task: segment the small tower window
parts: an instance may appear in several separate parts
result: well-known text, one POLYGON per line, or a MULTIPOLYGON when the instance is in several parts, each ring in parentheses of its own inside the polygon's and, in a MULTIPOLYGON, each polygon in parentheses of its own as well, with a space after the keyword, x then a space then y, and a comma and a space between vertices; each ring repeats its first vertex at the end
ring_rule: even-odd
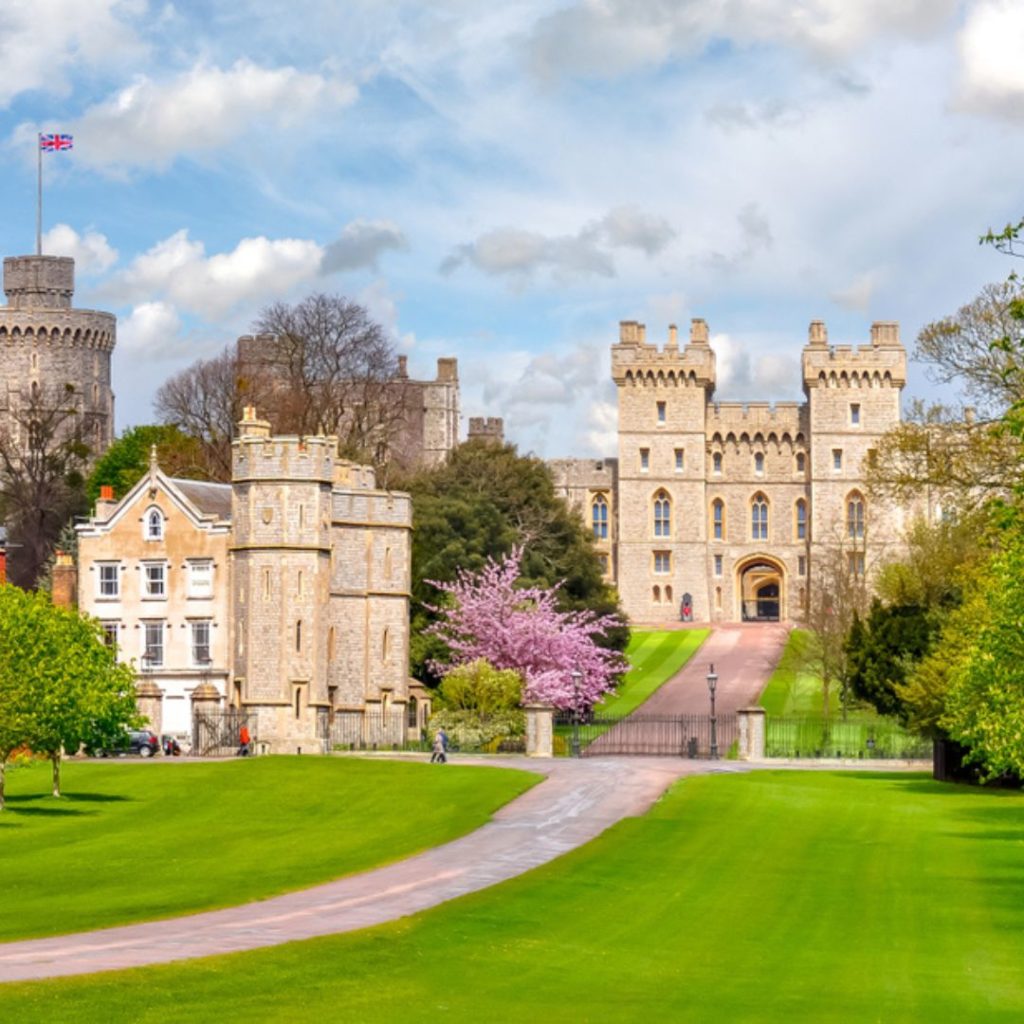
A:
POLYGON ((671 533, 671 501, 667 493, 662 490, 655 495, 654 506, 654 537, 669 537, 671 533))
POLYGON ((666 402, 662 401, 658 401, 656 406, 657 416, 657 422, 663 425, 666 421, 666 402))
POLYGON ((640 448, 640 468, 641 472, 647 472, 649 469, 649 449, 645 448, 640 448))
POLYGON ((850 423, 852 426, 856 426, 860 425, 861 419, 861 407, 860 403, 851 403, 850 408, 850 423))
POLYGON ((608 503, 606 498, 602 495, 596 495, 592 503, 592 529, 595 540, 606 540, 608 536, 608 503))
POLYGON ((850 538, 855 540, 864 538, 865 524, 865 510, 864 499, 860 494, 855 492, 847 500, 847 531, 850 538))
POLYGON ((712 535, 714 540, 723 540, 725 531, 725 523, 724 502, 720 499, 715 499, 712 504, 712 535))
POLYGON ((722 471, 722 454, 719 452, 715 452, 712 457, 713 471, 714 475, 721 475, 722 471))
POLYGON ((800 541, 806 540, 807 534, 807 507, 805 499, 800 499, 796 502, 795 511, 795 538, 800 541))
POLYGON ((723 573, 723 556, 717 553, 714 557, 714 575, 717 577, 721 577, 723 573))
POLYGON ((145 539, 148 541, 158 541, 163 539, 164 535, 164 520, 162 512, 158 508, 153 508, 146 513, 145 522, 145 539))
POLYGON ((834 471, 841 471, 843 463, 843 450, 838 448, 832 450, 832 463, 834 471))
POLYGON ((766 497, 759 493, 754 496, 751 505, 751 540, 768 540, 768 505, 766 497))
POLYGON ((683 472, 685 463, 684 462, 684 449, 678 448, 675 451, 675 472, 683 472))
POLYGON ((795 467, 797 473, 802 474, 805 472, 806 458, 805 453, 801 452, 798 452, 795 457, 795 467))
POLYGON ((301 653, 302 647, 302 620, 297 620, 295 628, 295 644, 296 652, 301 653))

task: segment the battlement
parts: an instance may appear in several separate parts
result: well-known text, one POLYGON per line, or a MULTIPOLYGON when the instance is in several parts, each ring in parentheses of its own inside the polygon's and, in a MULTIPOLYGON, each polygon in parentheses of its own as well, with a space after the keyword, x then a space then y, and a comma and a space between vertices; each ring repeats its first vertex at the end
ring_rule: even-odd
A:
POLYGON ((646 342, 646 325, 633 321, 621 321, 620 326, 620 341, 612 347, 612 377, 617 385, 642 383, 647 384, 665 383, 675 386, 681 383, 713 388, 715 381, 715 355, 710 347, 707 324, 703 319, 694 319, 691 323, 690 341, 683 350, 679 350, 677 326, 669 325, 668 339, 663 349, 646 342))
POLYGON ((258 419, 255 407, 245 407, 242 421, 238 424, 238 435, 232 443, 232 480, 238 482, 273 479, 330 484, 334 477, 334 466, 337 449, 337 438, 320 435, 308 437, 288 436, 270 436, 270 423, 258 419))
POLYGON ((70 309, 74 290, 74 260, 68 257, 35 255, 29 256, 5 257, 4 262, 3 286, 9 308, 21 310, 34 309, 70 309))
POLYGON ((803 429, 807 408, 806 403, 794 402, 717 402, 709 406, 706 420, 709 431, 740 427, 747 429, 752 427, 781 428, 797 431, 803 429))
POLYGON ((504 442, 503 418, 498 417, 470 417, 468 423, 468 440, 475 440, 488 441, 500 444, 504 442))

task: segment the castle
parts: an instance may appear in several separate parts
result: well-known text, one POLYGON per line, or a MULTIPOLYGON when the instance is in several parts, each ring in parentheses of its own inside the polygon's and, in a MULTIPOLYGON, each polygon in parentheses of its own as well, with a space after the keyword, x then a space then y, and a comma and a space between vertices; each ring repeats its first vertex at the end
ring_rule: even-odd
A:
POLYGON ((776 620, 798 620, 805 611, 812 572, 828 558, 839 557, 853 576, 867 575, 885 552, 900 542, 904 512, 896 508, 869 505, 863 476, 882 435, 900 422, 900 395, 906 379, 906 355, 895 322, 874 322, 869 346, 829 346, 824 323, 813 321, 801 356, 805 403, 715 403, 716 364, 705 321, 694 319, 688 343, 681 348, 673 325, 663 349, 646 342, 644 325, 626 320, 612 349, 612 375, 618 392, 618 459, 553 461, 556 485, 590 525, 609 580, 617 585, 624 609, 633 622, 776 620))

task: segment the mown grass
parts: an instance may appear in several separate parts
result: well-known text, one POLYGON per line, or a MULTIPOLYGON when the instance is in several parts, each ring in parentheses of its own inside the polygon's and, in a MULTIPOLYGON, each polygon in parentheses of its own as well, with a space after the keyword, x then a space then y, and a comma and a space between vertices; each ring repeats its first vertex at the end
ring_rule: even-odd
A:
POLYGON ((50 770, 45 763, 8 771, 8 803, 0 818, 0 940, 84 930, 247 902, 370 868, 450 840, 483 824, 495 810, 534 784, 538 776, 510 770, 338 758, 265 757, 218 763, 68 763, 64 770, 64 796, 56 800, 49 795, 50 770))
MULTIPOLYGON (((779 663, 761 694, 759 703, 770 716, 821 716, 824 709, 823 695, 820 677, 807 667, 808 648, 811 638, 807 630, 794 629, 790 633, 779 663)), ((839 712, 839 694, 832 692, 830 696, 829 706, 831 712, 839 712)))
POLYGON ((1020 795, 948 786, 908 774, 768 772, 692 778, 681 783, 644 818, 624 821, 591 844, 523 877, 403 921, 361 932, 245 954, 83 979, 0 987, 0 1005, 7 1020, 164 1021, 168 1015, 195 1021, 410 1021, 681 1022, 1018 1021, 1024 1012, 1024 799, 1020 795))

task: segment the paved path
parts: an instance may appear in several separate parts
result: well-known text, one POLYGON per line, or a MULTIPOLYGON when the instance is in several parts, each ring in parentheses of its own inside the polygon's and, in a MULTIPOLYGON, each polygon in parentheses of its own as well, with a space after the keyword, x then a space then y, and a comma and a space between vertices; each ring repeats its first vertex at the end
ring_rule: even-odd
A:
POLYGON ((637 710, 642 714, 707 714, 709 710, 709 697, 706 679, 710 663, 714 664, 718 679, 716 694, 716 710, 718 715, 725 716, 754 703, 777 664, 788 636, 788 626, 776 623, 746 623, 717 625, 693 658, 637 710))
POLYGON ((395 864, 302 891, 246 905, 179 918, 58 937, 0 944, 0 983, 121 969, 252 949, 358 929, 403 917, 521 874, 591 840, 621 818, 643 814, 675 779, 683 775, 747 770, 738 763, 688 761, 681 759, 552 760, 488 759, 483 763, 536 770, 548 775, 544 781, 499 811, 491 822, 467 836, 395 864))

